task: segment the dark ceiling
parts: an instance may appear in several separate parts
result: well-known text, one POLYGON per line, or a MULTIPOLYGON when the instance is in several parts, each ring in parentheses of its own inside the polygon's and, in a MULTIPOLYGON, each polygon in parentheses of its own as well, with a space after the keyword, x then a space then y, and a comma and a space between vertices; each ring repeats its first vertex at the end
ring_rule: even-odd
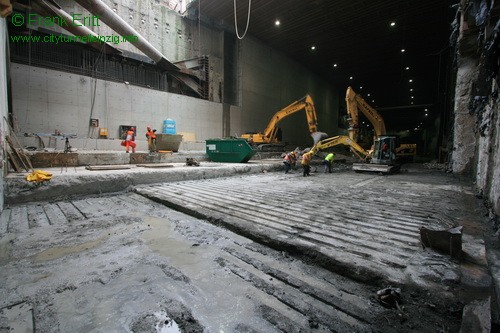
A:
MULTIPOLYGON (((325 78, 337 87, 342 98, 349 84, 383 115, 389 128, 393 131, 417 126, 421 122, 427 123, 441 113, 445 106, 447 74, 450 66, 449 47, 450 27, 457 11, 451 5, 458 1, 432 0, 252 0, 248 34, 290 57, 325 78), (429 117, 424 117, 426 107, 429 111, 429 117), (275 25, 276 20, 280 20, 280 26, 275 25)), ((199 9, 202 18, 234 31, 234 0, 200 0, 190 5, 199 9)), ((247 20, 249 0, 236 0, 239 35, 243 34, 247 20)))

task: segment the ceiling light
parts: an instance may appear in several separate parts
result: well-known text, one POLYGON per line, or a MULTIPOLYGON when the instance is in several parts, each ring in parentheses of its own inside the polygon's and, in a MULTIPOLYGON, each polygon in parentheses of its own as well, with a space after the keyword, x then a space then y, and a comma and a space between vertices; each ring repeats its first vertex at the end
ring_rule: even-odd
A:
POLYGON ((370 93, 368 93, 367 96, 370 97, 370 93))
POLYGON ((315 46, 311 46, 311 50, 315 50, 317 48, 315 46))
POLYGON ((395 22, 391 22, 390 25, 392 27, 393 27, 397 24, 395 22))
POLYGON ((411 96, 411 99, 415 98, 413 97, 415 96, 411 96))
POLYGON ((426 109, 425 107, 424 111, 428 111, 427 107, 426 109))
POLYGON ((411 104, 414 104, 412 100, 411 104))
POLYGON ((411 68, 409 67, 404 68, 407 70, 408 70, 411 68))
POLYGON ((360 88, 359 86, 360 90, 364 87, 360 86, 360 88))
POLYGON ((428 113, 425 113, 426 118, 428 115, 428 113))
POLYGON ((414 81, 411 79, 409 79, 410 84, 412 82, 414 81))
POLYGON ((410 88, 410 92, 414 91, 413 90, 413 88, 410 88))
POLYGON ((352 76, 348 79, 352 80, 354 78, 352 76))
POLYGON ((279 26, 280 25, 280 21, 278 20, 276 20, 275 23, 276 26, 279 26))
POLYGON ((334 64, 333 67, 337 67, 337 64, 334 64))
POLYGON ((401 53, 404 53, 405 51, 404 47, 402 50, 401 48, 401 53))
POLYGON ((372 100, 372 103, 376 102, 374 101, 376 100, 372 100))

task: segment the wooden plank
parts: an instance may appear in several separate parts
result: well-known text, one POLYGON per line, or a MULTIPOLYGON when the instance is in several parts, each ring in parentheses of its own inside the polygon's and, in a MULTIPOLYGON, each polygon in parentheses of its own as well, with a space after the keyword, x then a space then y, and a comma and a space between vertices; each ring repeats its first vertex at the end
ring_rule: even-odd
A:
POLYGON ((21 168, 20 168, 11 152, 8 149, 7 152, 9 161, 11 164, 15 172, 21 172, 21 168))
POLYGON ((29 205, 28 207, 27 205, 28 223, 30 228, 33 228, 45 226, 49 226, 50 224, 48 219, 42 206, 40 205, 29 205))
POLYGON ((136 165, 139 167, 152 168, 160 168, 173 167, 173 165, 172 164, 158 163, 155 163, 151 164, 140 164, 136 165))
POLYGON ((48 218, 50 224, 53 225, 61 225, 68 222, 67 221, 67 220, 57 204, 50 203, 52 204, 47 204, 43 206, 46 215, 48 218))
POLYGON ((6 140, 14 154, 18 157, 19 161, 22 163, 23 167, 26 171, 30 171, 32 169, 30 160, 29 159, 22 151, 22 147, 20 150, 16 149, 15 145, 14 145, 10 135, 6 135, 6 140), (23 156, 24 154, 24 158, 23 160, 23 156))
POLYGON ((73 202, 58 202, 57 204, 63 213, 66 217, 68 221, 69 222, 77 220, 81 220, 85 218, 81 213, 72 203, 73 202))
POLYGON ((7 208, 2 211, 0 218, 0 237, 7 232, 7 229, 11 213, 11 209, 7 208))
POLYGON ((133 167, 129 165, 98 165, 96 166, 86 166, 87 171, 88 170, 94 171, 111 170, 115 170, 130 169, 133 167))
POLYGON ((8 228, 8 232, 21 232, 28 231, 29 229, 27 214, 27 210, 25 205, 21 206, 16 206, 11 208, 12 212, 9 221, 8 228))

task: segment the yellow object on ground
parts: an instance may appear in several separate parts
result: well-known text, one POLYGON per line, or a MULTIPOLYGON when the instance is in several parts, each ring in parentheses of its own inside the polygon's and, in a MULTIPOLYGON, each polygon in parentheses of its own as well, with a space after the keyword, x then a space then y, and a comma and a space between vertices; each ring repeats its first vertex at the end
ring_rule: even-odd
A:
POLYGON ((50 181, 52 177, 52 173, 40 170, 34 170, 34 171, 26 176, 26 180, 32 182, 39 182, 50 181))

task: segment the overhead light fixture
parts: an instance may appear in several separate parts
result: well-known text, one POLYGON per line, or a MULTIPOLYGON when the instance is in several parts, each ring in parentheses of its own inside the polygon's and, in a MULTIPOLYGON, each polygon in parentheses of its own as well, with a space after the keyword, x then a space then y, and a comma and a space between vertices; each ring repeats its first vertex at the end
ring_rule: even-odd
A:
POLYGON ((375 100, 372 100, 372 103, 375 103, 375 100))
POLYGON ((425 113, 426 118, 428 115, 428 113, 425 113))
POLYGON ((316 48, 316 46, 311 46, 311 50, 315 50, 316 48))
POLYGON ((413 90, 413 88, 410 88, 410 92, 414 91, 413 90))
POLYGON ((352 80, 353 80, 353 77, 351 75, 349 79, 352 80))
POLYGON ((427 112, 429 110, 426 108, 423 110, 427 112))
POLYGON ((414 104, 412 100, 411 104, 414 104))
POLYGON ((276 26, 279 26, 280 25, 280 21, 278 20, 276 20, 275 23, 276 26))
POLYGON ((337 67, 337 64, 333 64, 333 67, 337 67))
POLYGON ((411 68, 407 66, 405 69, 408 70, 411 68))
POLYGON ((411 79, 409 79, 409 82, 412 83, 414 81, 411 79))
POLYGON ((401 48, 401 53, 404 53, 405 51, 404 47, 402 50, 401 48))
POLYGON ((411 99, 415 98, 413 97, 415 96, 411 96, 411 99))
POLYGON ((360 90, 364 87, 360 86, 360 88, 359 86, 360 90))
POLYGON ((396 22, 391 22, 390 25, 392 27, 394 27, 396 24, 396 22))
POLYGON ((367 96, 370 97, 370 93, 368 93, 367 96))

